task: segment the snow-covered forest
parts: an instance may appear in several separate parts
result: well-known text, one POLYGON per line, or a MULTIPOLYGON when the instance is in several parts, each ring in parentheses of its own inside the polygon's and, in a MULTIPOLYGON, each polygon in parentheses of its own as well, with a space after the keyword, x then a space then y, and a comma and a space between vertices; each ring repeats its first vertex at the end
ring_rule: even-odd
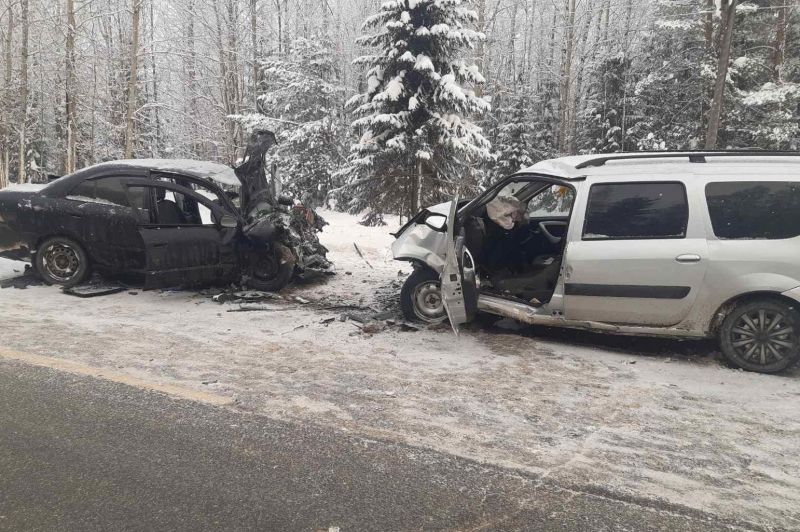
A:
POLYGON ((794 0, 77 0, 0 0, 0 183, 44 180, 103 160, 136 157, 185 157, 233 163, 241 157, 249 129, 262 126, 277 132, 280 143, 271 156, 272 171, 288 190, 314 204, 330 201, 354 212, 372 212, 368 221, 379 222, 381 212, 407 213, 458 190, 463 194, 538 160, 560 154, 645 150, 755 147, 766 149, 800 149, 800 1, 794 0))

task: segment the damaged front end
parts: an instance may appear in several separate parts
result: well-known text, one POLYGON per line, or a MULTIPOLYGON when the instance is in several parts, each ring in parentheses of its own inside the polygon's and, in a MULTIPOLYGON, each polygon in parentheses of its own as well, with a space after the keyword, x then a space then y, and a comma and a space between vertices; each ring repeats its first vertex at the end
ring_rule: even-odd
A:
POLYGON ((327 270, 333 265, 326 257, 328 250, 320 242, 317 234, 328 223, 313 210, 297 203, 289 208, 278 208, 270 210, 260 210, 252 214, 250 223, 243 228, 243 234, 249 239, 255 243, 266 245, 277 242, 287 246, 293 253, 296 266, 301 270, 311 269, 320 270, 327 270))
POLYGON ((446 226, 448 222, 449 203, 442 203, 423 210, 413 217, 399 230, 393 234, 396 238, 391 247, 395 260, 408 261, 419 266, 425 266, 438 273, 443 270, 447 243, 446 226))
POLYGON ((241 183, 241 210, 247 222, 242 231, 248 242, 245 261, 249 266, 246 276, 250 278, 248 283, 269 290, 290 280, 285 277, 310 270, 323 271, 331 269, 332 264, 327 258, 327 250, 319 241, 318 234, 327 222, 312 209, 285 197, 278 198, 266 175, 265 168, 266 152, 277 143, 274 133, 266 130, 252 132, 242 164, 234 169, 241 183), (276 276, 275 282, 265 281, 272 276, 276 276))

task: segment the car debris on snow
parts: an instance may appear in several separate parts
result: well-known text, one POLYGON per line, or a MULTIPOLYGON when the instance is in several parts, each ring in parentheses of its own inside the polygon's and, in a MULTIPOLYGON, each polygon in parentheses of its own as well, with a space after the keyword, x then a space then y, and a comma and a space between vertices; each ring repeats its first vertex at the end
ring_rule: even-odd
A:
POLYGON ((128 290, 128 287, 123 285, 103 284, 95 284, 89 283, 70 287, 66 287, 62 288, 62 292, 66 294, 82 298, 89 298, 115 294, 128 290))

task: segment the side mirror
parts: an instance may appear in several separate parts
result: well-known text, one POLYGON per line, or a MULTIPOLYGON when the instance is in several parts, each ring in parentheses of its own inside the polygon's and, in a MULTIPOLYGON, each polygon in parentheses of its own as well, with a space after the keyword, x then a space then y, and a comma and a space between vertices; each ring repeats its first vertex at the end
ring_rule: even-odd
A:
POLYGON ((229 214, 225 214, 220 218, 219 223, 220 226, 226 228, 234 228, 238 227, 238 220, 233 216, 229 214))
POLYGON ((427 216, 424 222, 425 225, 434 230, 441 232, 445 230, 446 226, 447 218, 444 214, 432 213, 427 216))
POLYGON ((290 206, 294 205, 294 200, 291 196, 287 196, 283 195, 278 198, 278 203, 281 205, 286 206, 290 206))

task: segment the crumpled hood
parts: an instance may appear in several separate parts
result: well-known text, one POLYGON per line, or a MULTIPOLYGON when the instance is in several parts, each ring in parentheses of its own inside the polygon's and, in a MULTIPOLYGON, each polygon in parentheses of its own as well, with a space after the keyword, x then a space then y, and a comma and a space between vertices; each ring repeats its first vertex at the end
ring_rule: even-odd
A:
MULTIPOLYGON (((423 223, 417 223, 413 221, 397 233, 397 237, 391 246, 394 259, 423 263, 437 272, 441 272, 443 268, 447 241, 447 233, 432 229, 423 223)), ((430 213, 441 214, 448 217, 452 202, 445 202, 423 209, 430 213)))

